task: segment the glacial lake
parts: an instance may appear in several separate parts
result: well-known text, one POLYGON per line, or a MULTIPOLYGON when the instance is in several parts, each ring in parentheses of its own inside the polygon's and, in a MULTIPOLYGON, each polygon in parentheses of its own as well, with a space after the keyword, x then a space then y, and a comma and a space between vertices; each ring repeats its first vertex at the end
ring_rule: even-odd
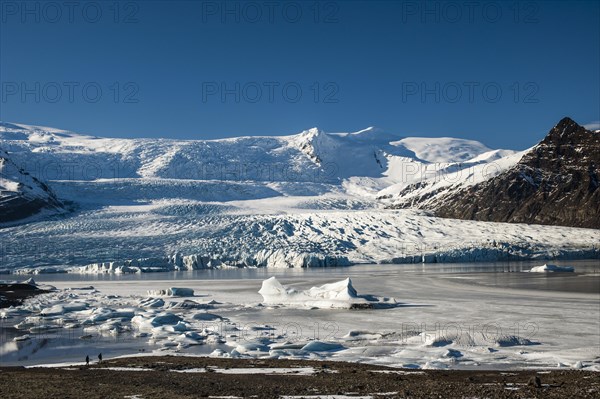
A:
MULTIPOLYGON (((191 334, 215 323, 210 321, 206 326, 193 317, 204 310, 169 307, 174 303, 189 299, 201 303, 216 303, 209 311, 224 319, 216 324, 219 340, 188 346, 175 346, 173 341, 183 337, 182 332, 165 330, 164 326, 153 329, 150 336, 136 335, 137 329, 130 329, 130 322, 112 319, 71 329, 61 328, 75 316, 80 322, 90 315, 74 313, 39 319, 41 323, 59 323, 57 328, 39 333, 29 332, 31 338, 20 343, 12 340, 28 332, 13 327, 26 316, 0 319, 0 362, 4 365, 25 365, 81 362, 86 353, 103 353, 106 358, 136 354, 166 354, 213 355, 216 350, 227 356, 256 345, 256 339, 266 339, 277 344, 317 340, 339 343, 341 350, 317 353, 286 351, 247 352, 252 356, 296 356, 378 364, 397 367, 452 368, 460 369, 487 368, 493 369, 571 367, 600 371, 600 349, 598 345, 600 290, 600 260, 578 260, 546 262, 562 266, 573 266, 576 272, 534 273, 524 272, 544 261, 481 263, 375 265, 360 265, 336 268, 292 269, 224 269, 183 272, 112 275, 49 274, 32 276, 37 282, 51 284, 61 291, 33 299, 34 308, 38 310, 79 301, 86 301, 94 312, 108 309, 137 308, 137 312, 174 312, 185 320, 191 334), (274 276, 287 287, 301 290, 349 278, 358 293, 396 298, 399 306, 388 309, 351 310, 262 305, 263 297, 258 293, 263 280, 274 276), (165 289, 171 287, 192 288, 195 294, 194 298, 164 298, 165 307, 141 309, 139 305, 149 298, 148 291, 165 289), (115 324, 126 331, 117 335, 110 333, 115 324)), ((22 280, 30 276, 9 276, 2 278, 22 280)))

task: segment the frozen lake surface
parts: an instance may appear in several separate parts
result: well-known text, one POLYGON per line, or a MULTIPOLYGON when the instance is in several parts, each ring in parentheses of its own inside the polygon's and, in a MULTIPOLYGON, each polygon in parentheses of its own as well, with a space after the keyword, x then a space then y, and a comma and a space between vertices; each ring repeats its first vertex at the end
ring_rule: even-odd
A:
POLYGON ((362 265, 344 268, 300 269, 231 269, 127 275, 35 275, 36 282, 54 285, 59 292, 33 298, 23 308, 30 313, 8 312, 2 320, 2 341, 0 361, 2 365, 64 363, 81 362, 87 353, 93 358, 101 351, 105 357, 159 353, 244 357, 281 357, 359 361, 401 367, 426 368, 490 368, 569 367, 600 371, 600 350, 597 343, 600 326, 600 261, 557 262, 575 267, 575 273, 525 273, 539 262, 400 265, 362 265), (350 278, 357 293, 395 298, 398 305, 387 309, 319 309, 297 306, 264 305, 259 291, 262 281, 274 276, 287 287, 301 290, 350 278), (158 297, 148 294, 148 290, 163 290, 171 287, 193 288, 195 297, 158 297))

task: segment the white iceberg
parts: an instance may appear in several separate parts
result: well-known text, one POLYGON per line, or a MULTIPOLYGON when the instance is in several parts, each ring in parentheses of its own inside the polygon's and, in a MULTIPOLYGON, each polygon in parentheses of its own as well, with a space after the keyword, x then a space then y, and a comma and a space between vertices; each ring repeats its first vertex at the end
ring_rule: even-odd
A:
POLYGON ((41 310, 40 314, 44 316, 53 316, 60 315, 71 312, 84 310, 88 308, 88 303, 74 302, 69 304, 56 304, 50 307, 41 310))
POLYGON ((183 320, 178 316, 177 315, 170 313, 166 312, 158 315, 150 319, 150 323, 155 327, 157 327, 165 325, 177 325, 183 320))
POLYGON ((397 302, 392 298, 385 298, 366 295, 358 295, 353 286, 350 278, 338 282, 326 284, 318 287, 313 287, 308 290, 301 291, 291 288, 283 286, 274 276, 262 282, 262 286, 259 292, 263 297, 263 303, 277 305, 288 305, 312 308, 353 308, 357 309, 362 308, 385 307, 396 306, 397 302))
POLYGON ((569 266, 560 266, 549 264, 545 264, 541 266, 538 266, 534 267, 528 271, 531 272, 541 272, 539 273, 546 272, 574 272, 574 268, 569 266))

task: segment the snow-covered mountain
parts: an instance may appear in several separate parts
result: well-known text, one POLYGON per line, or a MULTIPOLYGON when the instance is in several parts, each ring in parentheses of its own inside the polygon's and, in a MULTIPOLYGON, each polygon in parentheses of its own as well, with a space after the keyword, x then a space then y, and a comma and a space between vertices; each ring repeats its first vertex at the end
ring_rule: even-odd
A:
POLYGON ((505 150, 491 150, 477 141, 446 138, 406 138, 371 128, 353 133, 326 133, 315 128, 294 135, 275 137, 244 137, 216 140, 118 139, 92 137, 55 129, 3 123, 0 127, 0 146, 9 152, 15 163, 34 176, 56 188, 60 196, 66 199, 88 201, 90 197, 81 198, 81 190, 92 190, 92 201, 105 197, 98 191, 113 190, 109 195, 117 202, 123 195, 126 200, 142 200, 174 197, 166 187, 155 189, 156 185, 172 185, 180 191, 174 195, 190 199, 223 201, 285 195, 311 195, 342 191, 351 196, 355 194, 362 199, 372 199, 381 195, 380 190, 396 191, 412 182, 459 171, 478 165, 489 163, 514 152, 505 150), (209 188, 191 193, 182 193, 181 185, 209 188), (134 185, 137 198, 130 197, 123 185, 134 185), (219 181, 217 191, 210 187, 219 181), (215 193, 212 198, 204 197, 209 192, 215 193), (153 186, 151 191, 140 186, 153 186))
POLYGON ((479 184, 512 168, 525 154, 507 150, 493 150, 476 141, 450 138, 411 138, 370 128, 352 133, 327 133, 315 128, 293 135, 246 137, 212 140, 127 139, 95 137, 44 127, 0 123, 0 147, 17 167, 47 185, 58 201, 72 204, 72 211, 59 217, 10 226, 0 219, 3 266, 8 269, 23 267, 83 267, 82 272, 189 269, 227 265, 271 266, 323 266, 365 262, 402 262, 519 259, 560 256, 581 257, 598 256, 599 230, 573 230, 565 241, 565 228, 531 227, 436 218, 426 211, 387 209, 401 202, 409 208, 413 200, 419 206, 446 192, 479 184))

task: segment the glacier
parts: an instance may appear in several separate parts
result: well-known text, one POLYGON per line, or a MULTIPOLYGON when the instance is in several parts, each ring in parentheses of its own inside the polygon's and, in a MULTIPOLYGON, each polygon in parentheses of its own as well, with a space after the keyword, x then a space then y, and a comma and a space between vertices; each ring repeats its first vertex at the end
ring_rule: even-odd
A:
MULTIPOLYGON (((399 192, 405 202, 487 179, 516 164, 524 152, 491 149, 476 141, 451 138, 413 138, 369 128, 353 133, 327 133, 315 128, 293 135, 245 137, 211 140, 128 139, 94 137, 51 128, 0 122, 0 148, 8 162, 51 189, 52 197, 69 207, 18 222, 0 220, 0 272, 33 274, 54 272, 87 273, 137 273, 231 267, 323 267, 370 263, 420 263, 599 257, 600 230, 440 219, 419 209, 387 209, 388 204, 397 203, 399 192)), ((22 175, 16 174, 0 194, 1 203, 9 190, 15 190, 22 175)))

